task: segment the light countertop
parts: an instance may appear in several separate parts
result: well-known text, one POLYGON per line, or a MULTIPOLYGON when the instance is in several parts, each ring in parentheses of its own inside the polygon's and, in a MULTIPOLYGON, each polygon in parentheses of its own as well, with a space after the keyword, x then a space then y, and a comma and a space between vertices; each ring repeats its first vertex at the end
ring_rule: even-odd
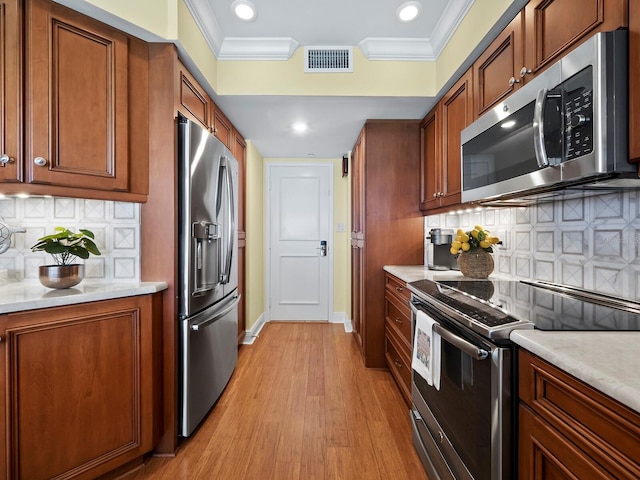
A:
POLYGON ((44 308, 76 304, 104 300, 155 293, 164 290, 168 287, 167 282, 139 282, 109 283, 84 281, 74 287, 66 289, 50 289, 43 286, 37 281, 10 282, 0 283, 0 314, 44 308))
MULTIPOLYGON (((526 330, 514 330, 510 337, 513 342, 612 398, 640 413, 640 336, 640 332, 617 332, 613 331, 591 332, 577 332, 526 330)), ((384 270, 406 282, 411 282, 423 279, 433 280, 462 277, 459 271, 433 271, 424 266, 385 266, 384 270)), ((498 278, 493 273, 490 278, 498 278)))

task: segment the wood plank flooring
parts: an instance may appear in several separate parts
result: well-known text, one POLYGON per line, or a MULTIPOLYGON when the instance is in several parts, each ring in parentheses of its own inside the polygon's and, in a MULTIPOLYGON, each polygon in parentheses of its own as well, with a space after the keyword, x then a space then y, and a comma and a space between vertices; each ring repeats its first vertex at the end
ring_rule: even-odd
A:
POLYGON ((350 334, 345 333, 342 325, 323 323, 268 323, 254 344, 240 347, 237 369, 218 403, 195 433, 182 442, 176 458, 151 458, 144 467, 126 480, 237 479, 286 480, 291 479, 428 480, 413 448, 408 410, 389 372, 365 369, 360 355, 350 334))

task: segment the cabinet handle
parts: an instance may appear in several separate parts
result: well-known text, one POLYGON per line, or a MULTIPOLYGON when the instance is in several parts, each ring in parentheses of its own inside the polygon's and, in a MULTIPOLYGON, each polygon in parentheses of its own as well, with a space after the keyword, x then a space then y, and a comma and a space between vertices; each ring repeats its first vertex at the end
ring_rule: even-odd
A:
POLYGON ((394 358, 394 363, 398 368, 402 368, 403 366, 403 365, 399 360, 395 359, 394 358))
POLYGON ((395 320, 395 322, 401 325, 403 322, 403 321, 396 317, 395 320))
POLYGON ((520 80, 516 79, 515 77, 511 77, 508 82, 510 87, 513 87, 516 83, 520 83, 520 80))
POLYGON ((396 290, 399 292, 403 292, 404 288, 403 290, 403 287, 398 287, 400 286, 396 287, 396 290))
POLYGON ((520 71, 520 77, 523 78, 528 74, 530 74, 533 72, 529 69, 528 69, 524 66, 523 66, 520 71))
POLYGON ((36 157, 34 160, 34 164, 41 167, 47 165, 47 161, 45 158, 41 157, 36 157))
POLYGON ((6 154, 2 154, 0 157, 0 164, 5 165, 9 163, 14 163, 15 161, 14 159, 10 157, 6 154))

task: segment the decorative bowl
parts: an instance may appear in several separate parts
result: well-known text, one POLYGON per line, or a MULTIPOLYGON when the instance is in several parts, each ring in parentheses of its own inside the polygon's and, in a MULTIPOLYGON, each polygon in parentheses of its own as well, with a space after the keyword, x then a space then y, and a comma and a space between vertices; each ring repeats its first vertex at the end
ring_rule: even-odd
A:
POLYGON ((63 289, 72 287, 78 284, 83 280, 84 274, 84 264, 73 264, 71 265, 45 265, 39 267, 39 279, 42 285, 49 288, 58 289, 63 289))

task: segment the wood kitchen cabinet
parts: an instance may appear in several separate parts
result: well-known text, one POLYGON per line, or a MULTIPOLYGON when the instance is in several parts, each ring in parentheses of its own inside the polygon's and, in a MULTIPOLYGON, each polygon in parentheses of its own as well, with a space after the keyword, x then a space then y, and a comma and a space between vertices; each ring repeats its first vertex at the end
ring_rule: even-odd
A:
POLYGON ((384 265, 420 265, 424 263, 423 220, 415 200, 419 194, 419 183, 415 173, 419 171, 419 122, 400 120, 367 120, 352 151, 352 230, 351 234, 352 256, 352 318, 354 337, 362 352, 365 366, 373 368, 385 368, 387 364, 385 354, 384 265))
POLYGON ((412 328, 411 317, 411 311, 409 306, 410 292, 406 287, 406 283, 389 273, 385 273, 385 356, 389 370, 394 378, 407 405, 411 407, 411 371, 412 343, 411 332, 412 328))
POLYGON ((234 129, 231 123, 220 109, 216 105, 182 62, 178 61, 178 72, 180 80, 179 84, 178 109, 182 114, 206 128, 216 136, 225 146, 231 150, 234 148, 234 129))
POLYGON ((524 7, 525 24, 524 43, 525 61, 524 66, 526 67, 524 81, 528 79, 529 75, 533 76, 558 60, 567 52, 578 45, 588 37, 598 32, 614 30, 628 26, 628 6, 635 0, 532 0, 524 7))
POLYGON ((22 165, 22 99, 23 85, 22 51, 23 21, 22 2, 18 0, 1 0, 0 5, 0 125, 0 177, 0 182, 20 181, 22 174, 21 167, 22 165))
POLYGON ((430 213, 435 213, 445 207, 452 207, 461 203, 461 131, 471 123, 473 116, 472 71, 470 68, 445 95, 435 108, 423 119, 421 139, 421 209, 430 213))
POLYGON ((151 451, 158 440, 162 426, 157 407, 160 403, 161 362, 161 293, 0 315, 0 364, 2 373, 0 391, 4 408, 1 422, 3 443, 0 478, 29 480, 51 478, 94 478, 121 468, 133 468, 133 463, 141 464, 143 455, 151 451))
POLYGON ((5 82, 2 102, 5 127, 2 134, 3 150, 10 160, 1 169, 2 193, 11 194, 20 192, 112 200, 145 201, 148 187, 148 51, 146 43, 88 17, 48 0, 32 0, 24 3, 5 0, 1 15, 5 18, 0 33, 4 37, 2 67, 5 82), (19 150, 24 143, 24 156, 19 150), (20 94, 24 87, 24 101, 20 94), (24 131, 20 126, 24 118, 24 131))
POLYGON ((231 152, 238 162, 239 179, 238 180, 239 187, 238 196, 239 201, 238 212, 238 262, 239 276, 238 289, 240 296, 240 300, 238 306, 238 344, 243 343, 246 332, 246 276, 244 275, 246 262, 246 237, 245 212, 246 156, 246 144, 244 139, 240 133, 233 127, 232 132, 233 140, 231 152))
POLYGON ((524 14, 520 12, 473 64, 474 98, 474 119, 479 117, 516 90, 524 83, 521 77, 521 70, 524 66, 523 34, 524 30, 524 14))
POLYGON ((599 478, 636 479, 640 477, 640 415, 525 350, 519 351, 519 422, 518 479, 595 479, 599 478))
MULTIPOLYGON (((178 202, 176 159, 177 118, 178 112, 194 120, 194 112, 211 113, 212 106, 206 106, 207 97, 204 90, 186 70, 179 60, 177 50, 173 44, 158 43, 149 45, 150 55, 150 178, 148 201, 142 205, 141 218, 141 280, 165 279, 169 287, 163 298, 163 334, 164 356, 163 370, 164 434, 155 451, 160 454, 174 454, 178 446, 178 403, 178 365, 177 296, 178 234, 177 230, 178 216, 177 206, 178 202), (189 100, 187 96, 185 79, 189 79, 193 97, 189 100), (164 228, 162 235, 158 235, 159 224, 164 228)), ((239 225, 238 280, 240 289, 245 289, 244 252, 244 229, 245 187, 244 164, 246 145, 240 133, 235 130, 231 151, 239 162, 239 202, 240 208, 239 225)), ((246 315, 244 295, 239 306, 241 320, 246 315)), ((242 335, 239 324, 238 337, 242 335)))

